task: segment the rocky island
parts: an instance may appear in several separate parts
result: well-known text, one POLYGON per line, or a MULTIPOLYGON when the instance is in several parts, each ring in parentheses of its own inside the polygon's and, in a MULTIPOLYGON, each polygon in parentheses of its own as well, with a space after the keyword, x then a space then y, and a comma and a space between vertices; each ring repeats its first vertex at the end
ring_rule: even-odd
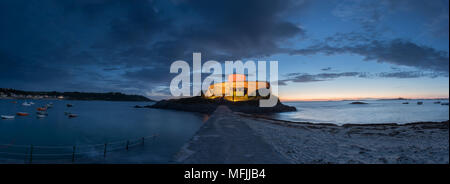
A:
POLYGON ((234 101, 229 101, 223 98, 208 99, 201 96, 185 98, 178 99, 162 100, 152 105, 144 107, 153 108, 168 109, 184 111, 205 113, 210 114, 216 110, 218 106, 222 105, 228 107, 233 111, 247 113, 255 114, 264 113, 270 113, 285 112, 296 111, 296 107, 289 106, 282 104, 278 99, 278 103, 273 107, 259 107, 259 100, 240 101, 232 102, 234 101))

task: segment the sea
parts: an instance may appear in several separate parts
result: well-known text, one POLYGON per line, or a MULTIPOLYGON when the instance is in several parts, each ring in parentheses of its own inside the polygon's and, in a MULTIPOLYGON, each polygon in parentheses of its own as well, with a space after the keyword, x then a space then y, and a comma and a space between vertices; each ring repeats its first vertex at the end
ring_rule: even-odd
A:
POLYGON ((432 121, 437 122, 449 120, 449 105, 440 105, 443 103, 448 103, 448 100, 366 100, 364 101, 357 101, 367 103, 365 104, 350 104, 355 101, 314 101, 292 102, 284 102, 284 104, 296 107, 298 111, 294 112, 281 113, 270 115, 274 118, 277 119, 300 122, 323 123, 329 123, 341 125, 344 124, 369 124, 392 123, 402 124, 414 122, 421 122, 432 121), (418 105, 417 102, 422 102, 422 105, 418 105), (409 104, 402 104, 406 102, 409 104))
MULTIPOLYGON (((147 154, 146 163, 170 163, 183 145, 195 134, 208 118, 205 114, 169 110, 146 108, 134 108, 135 104, 141 106, 153 104, 151 102, 126 102, 92 101, 46 100, 24 100, 2 99, 0 103, 0 115, 14 115, 18 112, 28 112, 29 116, 17 116, 11 120, 0 119, 0 154, 7 145, 24 146, 32 145, 39 146, 77 146, 103 144, 127 140, 138 140, 142 137, 154 136, 155 138, 145 143, 152 154, 147 154), (37 118, 36 109, 52 102, 54 106, 47 110, 48 116, 44 118, 37 118), (35 103, 31 106, 22 106, 25 101, 35 103), (77 114, 75 118, 68 117, 68 113, 77 114), (72 104, 72 107, 67 107, 67 104, 72 104)), ((268 115, 275 119, 316 123, 351 124, 404 123, 427 121, 445 121, 449 119, 449 106, 435 103, 439 100, 366 100, 364 104, 349 104, 353 101, 291 102, 284 102, 284 104, 297 107, 297 112, 287 112, 268 115), (418 106, 418 101, 424 102, 418 106), (407 101, 410 104, 402 104, 407 101)), ((440 100, 441 103, 448 103, 448 100, 440 100)))

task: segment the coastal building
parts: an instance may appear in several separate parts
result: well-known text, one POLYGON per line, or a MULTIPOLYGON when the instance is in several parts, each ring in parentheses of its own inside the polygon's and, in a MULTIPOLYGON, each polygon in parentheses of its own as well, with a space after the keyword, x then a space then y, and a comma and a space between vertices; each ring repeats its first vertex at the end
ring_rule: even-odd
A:
POLYGON ((263 89, 268 90, 270 86, 269 82, 261 81, 247 81, 245 75, 241 74, 233 74, 228 76, 228 80, 225 82, 212 84, 206 92, 205 91, 204 97, 210 99, 223 98, 226 100, 235 102, 238 101, 244 101, 255 100, 261 98, 258 92, 259 89, 263 89))

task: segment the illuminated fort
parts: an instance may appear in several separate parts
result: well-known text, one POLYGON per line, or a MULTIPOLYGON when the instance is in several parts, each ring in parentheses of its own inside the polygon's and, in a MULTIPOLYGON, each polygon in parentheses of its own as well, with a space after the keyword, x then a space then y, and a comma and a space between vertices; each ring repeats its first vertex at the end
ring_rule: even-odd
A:
POLYGON ((205 92, 204 97, 210 99, 223 98, 226 100, 235 102, 242 101, 256 100, 262 98, 258 91, 259 89, 264 90, 269 90, 271 85, 267 82, 257 81, 247 81, 245 74, 230 74, 226 82, 217 83, 210 85, 209 89, 205 92))

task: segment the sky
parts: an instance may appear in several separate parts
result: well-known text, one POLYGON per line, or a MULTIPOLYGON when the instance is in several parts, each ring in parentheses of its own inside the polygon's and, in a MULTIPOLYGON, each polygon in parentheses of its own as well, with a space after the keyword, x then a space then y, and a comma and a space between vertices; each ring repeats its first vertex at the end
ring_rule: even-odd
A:
POLYGON ((171 63, 177 60, 192 62, 192 52, 202 52, 202 61, 215 60, 220 62, 240 60, 245 61, 250 60, 279 61, 279 95, 282 100, 330 100, 372 98, 449 98, 449 0, 298 0, 294 1, 250 0, 160 0, 1 0, 0 7, 0 87, 39 91, 56 91, 119 92, 144 95, 157 100, 171 97, 169 90, 170 81, 175 75, 169 73, 171 63))

